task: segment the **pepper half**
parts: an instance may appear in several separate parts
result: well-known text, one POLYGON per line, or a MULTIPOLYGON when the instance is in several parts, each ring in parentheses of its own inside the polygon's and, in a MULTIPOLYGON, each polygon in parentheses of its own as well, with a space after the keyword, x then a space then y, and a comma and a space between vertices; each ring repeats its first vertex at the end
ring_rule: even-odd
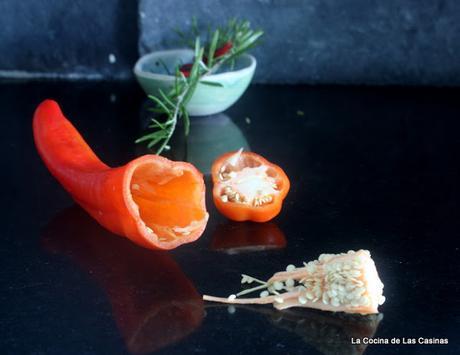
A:
POLYGON ((217 209, 226 217, 235 221, 245 221, 266 222, 278 215, 281 210, 283 201, 289 191, 290 185, 288 177, 280 167, 269 162, 258 154, 251 152, 245 152, 241 150, 237 152, 229 152, 219 157, 213 164, 211 169, 213 182, 213 199, 217 209))
POLYGON ((202 174, 191 164, 183 162, 174 162, 156 155, 146 155, 138 158, 121 167, 111 168, 101 162, 72 124, 64 117, 58 104, 51 100, 45 100, 36 109, 33 121, 33 130, 36 147, 43 161, 51 173, 71 195, 75 201, 103 226, 114 233, 128 238, 137 244, 150 249, 172 249, 182 244, 194 241, 200 237, 204 230, 208 219, 205 203, 205 187, 202 174))

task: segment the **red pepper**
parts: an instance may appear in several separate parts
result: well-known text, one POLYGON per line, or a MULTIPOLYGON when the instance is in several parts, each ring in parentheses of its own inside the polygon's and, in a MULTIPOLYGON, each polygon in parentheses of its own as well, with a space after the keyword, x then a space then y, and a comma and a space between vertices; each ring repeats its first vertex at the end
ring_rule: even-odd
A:
POLYGON ((179 70, 185 77, 189 77, 190 76, 190 72, 192 68, 193 64, 189 64, 191 63, 187 64, 183 64, 179 69, 179 70))
POLYGON ((136 354, 147 354, 184 338, 199 327, 204 315, 203 300, 193 284, 184 274, 180 267, 166 251, 151 251, 137 247, 120 238, 114 238, 87 215, 81 208, 74 206, 59 213, 45 229, 41 241, 43 248, 51 253, 67 256, 86 273, 87 273, 104 292, 110 302, 114 319, 125 342, 128 352, 136 354))
POLYGON ((46 100, 40 104, 35 112, 33 122, 33 130, 36 147, 41 157, 51 173, 83 208, 104 227, 116 234, 124 236, 141 246, 153 249, 172 249, 184 243, 192 242, 200 237, 206 226, 208 215, 205 205, 205 187, 202 174, 191 164, 183 162, 174 162, 156 155, 146 155, 138 158, 121 167, 111 168, 101 162, 74 127, 63 115, 57 103, 51 100, 46 100))
POLYGON ((235 221, 245 221, 266 222, 278 215, 281 210, 284 199, 289 191, 290 185, 288 177, 280 167, 271 163, 256 153, 250 152, 245 152, 241 150, 237 152, 231 152, 221 155, 213 164, 211 169, 213 184, 213 199, 217 209, 228 218, 235 221))
POLYGON ((214 56, 214 58, 218 58, 226 54, 233 46, 232 42, 229 41, 227 42, 215 51, 214 56))

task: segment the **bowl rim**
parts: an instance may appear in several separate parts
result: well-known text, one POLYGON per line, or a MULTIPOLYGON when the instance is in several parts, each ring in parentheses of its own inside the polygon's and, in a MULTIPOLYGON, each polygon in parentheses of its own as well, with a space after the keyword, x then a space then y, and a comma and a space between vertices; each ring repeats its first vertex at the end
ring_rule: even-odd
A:
MULTIPOLYGON (((133 71, 135 75, 140 77, 164 81, 171 81, 175 80, 175 76, 166 74, 154 73, 142 70, 142 65, 149 61, 153 57, 160 56, 166 54, 170 54, 175 52, 179 53, 184 52, 193 52, 193 49, 168 49, 166 50, 162 50, 151 52, 140 57, 137 61, 134 66, 133 71)), ((247 57, 250 61, 249 65, 237 70, 229 71, 221 73, 206 76, 206 81, 215 81, 219 80, 224 79, 229 76, 233 76, 236 74, 245 74, 245 72, 249 72, 254 70, 256 66, 257 62, 255 57, 248 53, 244 53, 241 57, 247 57)))

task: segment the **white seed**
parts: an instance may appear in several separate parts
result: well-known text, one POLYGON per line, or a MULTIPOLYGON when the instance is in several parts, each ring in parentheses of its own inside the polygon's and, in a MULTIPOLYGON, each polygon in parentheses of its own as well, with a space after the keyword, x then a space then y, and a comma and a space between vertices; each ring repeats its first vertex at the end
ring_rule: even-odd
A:
POLYGON ((315 294, 316 297, 319 298, 322 296, 322 291, 319 286, 315 286, 315 288, 313 290, 315 294))
POLYGON ((273 285, 274 289, 278 291, 283 289, 284 287, 283 283, 279 281, 275 281, 273 285))
POLYGON ((360 296, 365 293, 366 289, 363 287, 359 287, 353 292, 356 294, 360 296))
POLYGON ((360 304, 358 300, 353 300, 352 302, 351 300, 351 305, 352 307, 356 307, 360 306, 360 304))
POLYGON ((262 202, 266 204, 271 202, 273 201, 273 197, 270 195, 263 197, 262 202))
POLYGON ((305 296, 306 296, 307 299, 312 300, 314 299, 314 295, 310 292, 306 292, 305 296))
POLYGON ((135 184, 132 184, 131 188, 134 190, 138 190, 136 191, 140 190, 140 186, 139 185, 134 183, 135 184))
POLYGON ((329 298, 327 294, 328 293, 323 293, 322 298, 322 302, 327 305, 329 302, 329 298))
POLYGON ((340 306, 340 302, 339 302, 338 298, 335 297, 331 299, 331 305, 335 307, 336 307, 340 306))
POLYGON ((358 270, 352 270, 350 273, 351 276, 355 278, 361 276, 361 272, 358 270))
POLYGON ((385 302, 386 298, 385 296, 380 296, 379 299, 378 304, 381 305, 385 302))
POLYGON ((295 271, 296 269, 295 265, 291 264, 290 264, 286 267, 286 271, 289 272, 295 271))
POLYGON ((110 64, 112 64, 116 63, 117 59, 115 55, 112 53, 111 52, 108 56, 108 60, 110 64))
POLYGON ((267 291, 263 291, 260 293, 260 297, 264 298, 262 297, 268 297, 269 296, 269 292, 267 291))
POLYGON ((228 296, 228 300, 232 301, 236 299, 236 295, 234 294, 232 294, 228 296))
POLYGON ((146 226, 147 233, 148 232, 153 234, 153 231, 150 227, 146 226))
POLYGON ((364 296, 362 296, 361 298, 360 296, 359 303, 364 306, 368 305, 369 301, 369 298, 364 296))
POLYGON ((305 297, 299 296, 298 298, 298 302, 301 304, 305 304, 307 303, 307 299, 305 297))
POLYGON ((224 193, 229 194, 233 192, 233 190, 230 186, 226 186, 224 189, 224 193))
POLYGON ((310 262, 306 265, 306 268, 307 272, 312 273, 314 273, 316 269, 316 267, 314 263, 310 262))
POLYGON ((288 279, 285 281, 286 287, 293 287, 295 285, 295 281, 292 279, 288 279))
POLYGON ((226 195, 221 195, 221 200, 226 203, 227 201, 228 203, 228 196, 226 195))

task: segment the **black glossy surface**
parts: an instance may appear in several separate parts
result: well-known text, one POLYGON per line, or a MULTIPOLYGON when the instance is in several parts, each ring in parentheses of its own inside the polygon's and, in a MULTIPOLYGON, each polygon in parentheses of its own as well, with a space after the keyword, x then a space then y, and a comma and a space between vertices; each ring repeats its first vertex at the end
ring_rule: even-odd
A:
MULTIPOLYGON (((348 337, 370 331, 357 320, 318 312, 275 312, 269 307, 237 308, 233 314, 226 306, 202 305, 198 294, 228 295, 238 290, 241 272, 264 278, 292 263, 298 264, 315 258, 322 252, 338 252, 361 248, 371 250, 385 287, 387 301, 381 309, 383 316, 376 333, 376 337, 436 337, 449 339, 449 346, 368 346, 365 354, 438 354, 459 352, 459 257, 458 168, 460 103, 458 90, 424 89, 322 88, 253 86, 236 106, 217 119, 196 121, 191 138, 209 152, 224 140, 218 133, 220 123, 241 145, 243 135, 250 148, 284 167, 293 184, 282 212, 271 224, 253 225, 230 223, 216 212, 208 196, 209 224, 200 241, 167 253, 144 250, 103 230, 74 204, 45 168, 34 150, 31 131, 31 119, 34 108, 43 98, 54 97, 103 160, 112 165, 123 164, 144 151, 132 143, 139 133, 141 109, 145 97, 135 85, 25 83, 0 85, 0 121, 2 136, 2 243, 0 249, 2 291, 1 296, 0 348, 8 354, 95 354, 157 351, 162 354, 215 353, 244 354, 352 354, 348 337), (229 234, 247 242, 247 234, 277 238, 266 251, 249 248, 229 251, 229 234), (197 135, 199 125, 211 130, 217 141, 197 135)), ((192 150, 176 144, 173 156, 182 157, 192 150)))

